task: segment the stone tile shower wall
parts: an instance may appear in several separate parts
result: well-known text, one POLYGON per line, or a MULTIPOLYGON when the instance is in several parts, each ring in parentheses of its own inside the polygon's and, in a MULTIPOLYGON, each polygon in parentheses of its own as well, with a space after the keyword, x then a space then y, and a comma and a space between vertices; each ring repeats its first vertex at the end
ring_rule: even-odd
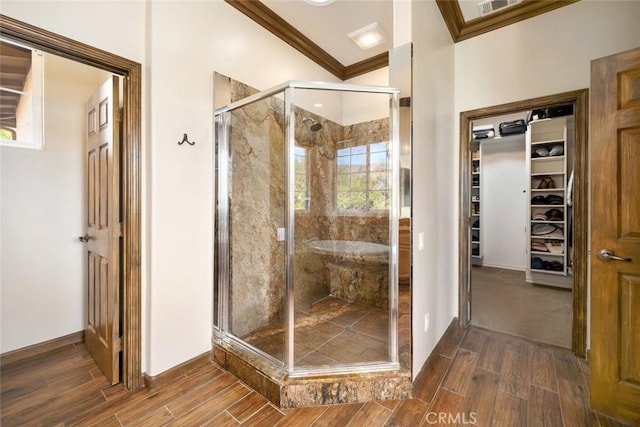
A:
MULTIPOLYGON (((230 222, 230 308, 231 330, 236 336, 242 336, 282 318, 282 306, 284 275, 284 242, 276 242, 277 227, 284 227, 285 216, 284 133, 280 123, 275 117, 277 113, 270 98, 232 111, 231 122, 231 183, 229 196, 230 222)), ((248 95, 248 89, 239 85, 233 85, 234 94, 248 95)))
POLYGON ((307 211, 295 211, 295 240, 294 267, 295 301, 296 309, 305 309, 315 302, 329 295, 329 274, 323 257, 309 250, 307 243, 312 240, 324 240, 328 238, 331 225, 331 214, 335 197, 335 142, 342 138, 342 127, 336 123, 300 109, 295 113, 296 144, 306 149, 308 160, 307 166, 308 190, 310 201, 307 211), (301 121, 306 117, 312 118, 322 124, 322 129, 316 132, 311 132, 308 126, 301 121))

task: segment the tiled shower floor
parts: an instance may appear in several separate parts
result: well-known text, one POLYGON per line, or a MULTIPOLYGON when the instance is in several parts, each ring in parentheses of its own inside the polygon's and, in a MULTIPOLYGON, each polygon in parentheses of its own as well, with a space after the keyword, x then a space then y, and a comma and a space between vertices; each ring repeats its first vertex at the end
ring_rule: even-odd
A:
MULTIPOLYGON (((343 364, 383 362, 388 360, 388 311, 351 302, 333 296, 329 296, 311 305, 308 309, 295 312, 295 366, 323 366, 343 364)), ((244 341, 280 360, 283 360, 284 348, 284 335, 281 321, 274 323, 242 337, 244 341)), ((402 366, 408 367, 407 355, 411 353, 407 347, 410 339, 409 291, 400 292, 399 309, 399 343, 402 366)))

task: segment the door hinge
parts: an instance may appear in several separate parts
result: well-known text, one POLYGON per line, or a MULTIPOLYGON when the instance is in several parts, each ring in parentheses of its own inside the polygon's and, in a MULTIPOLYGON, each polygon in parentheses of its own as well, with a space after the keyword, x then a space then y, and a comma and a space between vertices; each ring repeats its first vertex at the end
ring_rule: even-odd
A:
POLYGON ((116 351, 122 351, 122 337, 118 337, 115 341, 114 343, 114 347, 116 351))

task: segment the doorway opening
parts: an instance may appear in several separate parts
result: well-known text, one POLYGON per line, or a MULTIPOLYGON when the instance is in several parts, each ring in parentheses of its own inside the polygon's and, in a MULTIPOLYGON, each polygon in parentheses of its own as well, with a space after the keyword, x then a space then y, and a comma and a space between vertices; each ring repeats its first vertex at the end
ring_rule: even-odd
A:
POLYGON ((129 390, 137 389, 143 386, 141 370, 141 181, 141 64, 0 14, 0 36, 39 50, 50 53, 107 71, 120 76, 123 81, 122 150, 122 259, 122 328, 121 332, 122 364, 122 383, 129 390))
MULTIPOLYGON (((586 349, 587 249, 587 107, 588 91, 585 89, 464 112, 460 116, 460 183, 459 260, 459 308, 460 324, 466 326, 472 323, 474 316, 472 307, 473 301, 472 269, 483 269, 487 267, 473 267, 483 255, 473 248, 475 241, 480 240, 475 233, 481 227, 473 227, 479 218, 481 197, 475 194, 477 204, 473 202, 476 175, 473 171, 474 150, 479 150, 477 139, 474 145, 473 128, 474 124, 481 124, 491 119, 502 118, 510 119, 515 115, 543 108, 571 105, 573 112, 573 148, 571 153, 573 170, 572 236, 573 248, 571 279, 569 286, 571 293, 571 332, 570 342, 571 350, 579 356, 584 357, 586 349)), ((523 218, 532 214, 530 201, 523 198, 531 194, 527 191, 521 194, 523 205, 527 206, 530 212, 516 208, 513 214, 523 218)), ((538 185, 543 174, 537 170, 531 170, 526 185, 538 185)), ((527 281, 539 282, 536 278, 530 280, 531 271, 534 275, 539 272, 531 267, 532 260, 528 257, 523 260, 528 270, 527 281)), ((482 274, 492 280, 490 273, 501 274, 501 269, 494 266, 491 271, 485 269, 482 274)), ((523 234, 521 238, 526 240, 526 245, 539 240, 523 234)), ((488 149, 487 153, 499 152, 495 145, 488 149)), ((566 262, 562 262, 562 269, 567 268, 566 262)), ((527 228, 532 225, 529 218, 527 228)), ((536 255, 528 250, 527 254, 536 255)), ((479 275, 476 280, 482 280, 479 275)))

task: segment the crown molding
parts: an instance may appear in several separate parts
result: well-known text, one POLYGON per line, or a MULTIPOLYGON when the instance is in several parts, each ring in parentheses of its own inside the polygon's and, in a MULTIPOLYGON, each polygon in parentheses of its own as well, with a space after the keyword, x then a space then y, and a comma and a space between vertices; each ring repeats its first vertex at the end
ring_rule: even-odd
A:
POLYGON ((358 62, 344 68, 343 76, 342 80, 347 80, 372 71, 389 66, 389 52, 384 52, 377 55, 369 58, 365 60, 358 62))
POLYGON ((465 21, 461 10, 458 1, 446 0, 435 0, 451 35, 455 43, 486 33, 511 24, 548 12, 552 10, 572 4, 580 0, 525 0, 518 4, 493 13, 489 15, 468 21, 465 21))
POLYGON ((388 53, 383 53, 362 61, 346 66, 341 63, 336 59, 261 2, 256 0, 224 0, 229 4, 310 59, 343 81, 384 67, 388 66, 388 53))

